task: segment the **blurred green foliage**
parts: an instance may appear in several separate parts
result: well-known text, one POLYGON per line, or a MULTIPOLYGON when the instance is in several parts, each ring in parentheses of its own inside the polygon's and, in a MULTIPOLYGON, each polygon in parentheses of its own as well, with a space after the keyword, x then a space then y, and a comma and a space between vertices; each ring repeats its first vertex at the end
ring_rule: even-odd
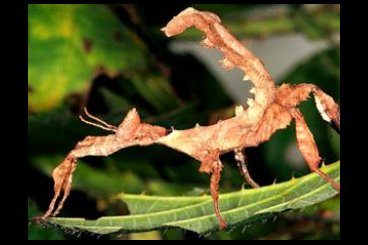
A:
MULTIPOLYGON (((104 135, 104 132, 79 122, 77 116, 85 105, 92 112, 112 124, 119 124, 129 109, 136 106, 145 121, 169 127, 184 128, 192 127, 195 123, 208 124, 218 119, 232 116, 234 103, 209 70, 191 55, 175 55, 168 47, 173 40, 168 40, 158 30, 177 13, 192 4, 166 4, 159 10, 152 11, 152 6, 143 4, 101 5, 42 5, 28 4, 28 163, 29 181, 33 184, 28 186, 28 217, 34 217, 46 209, 52 195, 51 171, 77 142, 87 135, 104 135)), ((196 172, 199 164, 185 155, 160 146, 143 148, 134 147, 105 158, 85 158, 80 161, 74 179, 74 190, 66 204, 62 216, 96 218, 103 216, 128 214, 127 206, 111 202, 111 195, 122 192, 136 194, 144 193, 161 196, 200 195, 208 191, 208 176, 196 172)), ((340 4, 320 4, 311 9, 299 4, 285 5, 288 11, 265 14, 281 5, 234 4, 200 4, 193 7, 218 13, 229 28, 240 38, 265 38, 288 33, 300 33, 313 40, 318 39, 328 43, 329 48, 298 64, 291 73, 279 80, 296 84, 305 82, 316 84, 339 101, 340 95, 340 47, 333 36, 340 33, 340 4)), ((106 237, 106 239, 223 239, 340 239, 340 199, 336 198, 326 203, 302 212, 280 215, 274 220, 234 229, 230 232, 217 232, 203 236, 175 229, 159 232, 106 237)), ((255 179, 264 185, 290 179, 291 175, 300 176, 308 172, 304 162, 290 156, 290 150, 295 144, 295 135, 292 127, 275 134, 270 141, 258 148, 249 150, 250 167, 255 179)), ((300 106, 320 148, 321 155, 330 163, 340 159, 340 139, 322 122, 311 101, 300 106)), ((222 193, 238 190, 244 180, 239 176, 231 155, 226 155, 223 160, 226 165, 221 188, 222 193)), ((78 239, 56 231, 44 230, 29 224, 28 239, 78 239)), ((198 33, 189 32, 175 40, 199 40, 198 33)), ((83 234, 82 239, 95 238, 83 234)))
POLYGON ((143 66, 145 61, 144 55, 145 51, 144 43, 138 41, 134 33, 129 31, 107 7, 102 5, 43 5, 29 4, 28 12, 28 85, 33 91, 28 97, 28 108, 36 112, 49 110, 59 106, 65 96, 75 93, 81 93, 86 91, 88 87, 99 72, 115 76, 122 71, 143 66))

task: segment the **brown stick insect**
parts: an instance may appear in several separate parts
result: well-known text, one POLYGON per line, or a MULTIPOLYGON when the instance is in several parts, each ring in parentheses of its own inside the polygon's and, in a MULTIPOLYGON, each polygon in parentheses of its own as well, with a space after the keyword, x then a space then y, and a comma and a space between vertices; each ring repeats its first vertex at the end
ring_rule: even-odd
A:
POLYGON ((137 145, 146 146, 153 144, 161 144, 187 154, 201 162, 199 171, 211 174, 210 190, 214 205, 214 211, 219 221, 220 229, 226 229, 226 222, 221 216, 218 203, 219 199, 219 183, 223 167, 220 156, 231 151, 235 152, 235 158, 238 163, 241 173, 254 188, 260 187, 251 177, 247 169, 246 158, 242 149, 249 147, 255 147, 268 140, 278 130, 286 128, 294 119, 296 123, 296 134, 298 146, 302 155, 312 171, 318 174, 340 192, 340 185, 320 170, 319 165, 321 161, 316 143, 297 105, 309 98, 310 94, 314 94, 316 105, 323 119, 329 123, 340 133, 340 110, 338 105, 333 99, 316 86, 312 84, 291 85, 287 84, 276 86, 261 60, 256 57, 245 47, 222 25, 219 17, 213 13, 198 11, 192 8, 188 8, 172 19, 162 31, 169 37, 180 34, 193 25, 205 34, 205 38, 200 42, 205 48, 217 48, 223 53, 224 57, 221 61, 223 68, 228 70, 237 67, 244 71, 245 75, 244 80, 250 80, 254 85, 251 91, 256 98, 248 100, 248 109, 238 105, 235 110, 235 116, 211 126, 198 126, 185 130, 168 130, 163 127, 142 123, 136 109, 132 109, 118 127, 109 124, 91 115, 85 109, 85 114, 89 117, 90 121, 80 117, 83 122, 113 133, 106 136, 88 136, 77 144, 60 165, 55 168, 52 174, 54 181, 54 196, 47 211, 42 218, 44 219, 58 214, 70 192, 73 173, 76 168, 77 159, 87 156, 107 156, 124 148, 137 145), (55 209, 56 202, 63 192, 63 196, 55 209))

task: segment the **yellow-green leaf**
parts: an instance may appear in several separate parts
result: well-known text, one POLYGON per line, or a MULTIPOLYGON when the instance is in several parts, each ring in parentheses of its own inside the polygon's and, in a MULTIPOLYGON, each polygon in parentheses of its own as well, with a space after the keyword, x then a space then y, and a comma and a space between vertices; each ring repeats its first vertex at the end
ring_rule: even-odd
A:
POLYGON ((57 107, 67 95, 85 92, 96 75, 102 73, 112 76, 131 68, 143 67, 145 47, 118 19, 109 8, 103 5, 77 4, 28 4, 28 108, 34 111, 44 111, 57 107))

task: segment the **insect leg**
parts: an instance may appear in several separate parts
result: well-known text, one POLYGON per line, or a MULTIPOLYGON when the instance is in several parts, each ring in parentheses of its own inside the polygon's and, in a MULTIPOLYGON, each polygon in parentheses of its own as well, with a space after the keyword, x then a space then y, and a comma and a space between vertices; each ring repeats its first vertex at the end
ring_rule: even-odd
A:
POLYGON ((219 222, 220 228, 220 230, 226 229, 226 223, 224 219, 222 217, 220 213, 219 206, 219 184, 221 177, 221 173, 223 166, 219 158, 220 152, 219 150, 211 150, 209 154, 205 157, 202 160, 201 165, 199 170, 200 172, 204 172, 210 174, 212 173, 210 184, 210 191, 213 201, 215 214, 219 222))
POLYGON ((73 174, 76 168, 76 159, 73 161, 72 161, 70 165, 67 173, 64 179, 63 188, 63 197, 59 203, 57 209, 53 212, 52 216, 57 216, 63 207, 65 201, 68 196, 69 196, 71 188, 73 174))
POLYGON ((317 88, 314 91, 314 96, 317 108, 323 119, 333 128, 340 134, 340 109, 338 105, 333 99, 333 98, 325 93, 321 90, 321 89, 317 88))
POLYGON ((212 173, 210 186, 210 190, 214 205, 215 214, 217 218, 219 221, 220 226, 220 230, 226 229, 227 226, 225 221, 222 217, 220 213, 219 206, 219 184, 221 177, 221 173, 223 166, 219 158, 218 160, 213 163, 212 173))
POLYGON ((54 209, 55 204, 57 200, 60 195, 62 187, 62 182, 60 181, 55 181, 54 186, 54 196, 52 200, 49 205, 49 207, 47 211, 42 217, 42 219, 45 219, 49 217, 52 213, 54 209))
POLYGON ((64 190, 64 196, 66 199, 65 194, 65 183, 68 182, 71 174, 70 168, 76 163, 76 159, 73 157, 69 155, 70 156, 66 157, 62 163, 54 169, 52 175, 54 182, 54 196, 49 206, 48 211, 44 214, 42 218, 45 219, 49 217, 50 216, 54 216, 53 213, 55 204, 57 200, 60 195, 62 190, 64 190))
POLYGON ((235 155, 235 159, 237 162, 238 167, 241 175, 244 176, 245 180, 254 188, 258 188, 260 187, 253 179, 250 175, 250 174, 247 167, 248 161, 244 149, 242 149, 238 148, 234 150, 235 155))
POLYGON ((340 184, 338 183, 332 178, 324 173, 319 169, 319 165, 321 160, 318 149, 313 136, 308 127, 301 112, 297 109, 290 109, 290 113, 296 122, 296 133, 298 146, 301 153, 304 158, 309 166, 312 172, 314 172, 318 174, 324 179, 332 185, 336 190, 340 192, 340 184))
POLYGON ((279 88, 277 98, 278 102, 286 107, 291 108, 296 106, 300 103, 307 100, 311 92, 312 94, 313 92, 317 108, 322 118, 333 128, 340 134, 340 109, 339 105, 335 102, 333 98, 322 91, 320 88, 313 84, 302 84, 296 85, 284 84, 279 88))

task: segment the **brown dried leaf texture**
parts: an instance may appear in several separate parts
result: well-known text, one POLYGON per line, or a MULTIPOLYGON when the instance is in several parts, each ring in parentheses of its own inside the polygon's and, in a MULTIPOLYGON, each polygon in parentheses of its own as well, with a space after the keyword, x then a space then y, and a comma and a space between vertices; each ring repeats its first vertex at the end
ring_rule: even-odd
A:
POLYGON ((86 156, 107 156, 121 149, 135 145, 147 146, 153 144, 161 144, 187 154, 201 162, 199 171, 212 174, 210 184, 211 194, 214 204, 214 211, 219 221, 220 229, 226 228, 226 222, 221 216, 219 206, 219 184, 223 167, 219 156, 227 152, 234 151, 242 176, 255 187, 259 187, 257 183, 251 179, 246 167, 246 158, 241 149, 256 146, 269 140, 273 133, 288 126, 292 120, 296 120, 296 132, 298 145, 302 155, 312 171, 316 172, 333 185, 336 189, 340 190, 339 184, 318 169, 321 160, 316 143, 301 113, 296 107, 299 103, 308 99, 311 93, 314 93, 316 104, 323 119, 340 132, 340 108, 331 97, 314 85, 310 84, 293 85, 285 84, 277 88, 261 60, 255 56, 222 25, 219 17, 213 13, 198 11, 192 8, 188 8, 172 19, 163 30, 168 37, 180 34, 193 25, 207 36, 200 43, 207 48, 215 48, 221 51, 225 57, 221 60, 223 69, 239 68, 245 72, 244 80, 249 80, 255 85, 251 91, 255 96, 254 100, 249 98, 247 110, 238 105, 235 110, 236 116, 210 126, 198 126, 185 130, 167 130, 163 127, 142 123, 136 109, 130 111, 122 123, 118 127, 108 124, 85 111, 86 115, 95 122, 88 121, 81 117, 84 122, 115 133, 107 136, 89 136, 77 144, 64 161, 54 170, 53 175, 55 183, 55 195, 48 210, 43 218, 57 215, 62 208, 64 202, 70 191, 72 175, 75 169, 77 159, 86 156), (63 191, 63 197, 55 210, 55 203, 63 191))

